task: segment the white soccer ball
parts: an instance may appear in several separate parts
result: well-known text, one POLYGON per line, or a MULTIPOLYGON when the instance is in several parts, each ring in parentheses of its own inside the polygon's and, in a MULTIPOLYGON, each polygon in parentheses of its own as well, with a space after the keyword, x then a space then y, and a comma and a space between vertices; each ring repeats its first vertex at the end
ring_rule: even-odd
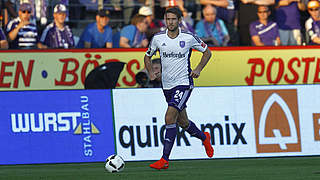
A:
POLYGON ((119 172, 123 170, 125 166, 125 163, 122 157, 118 155, 114 154, 115 155, 111 155, 106 159, 105 168, 107 171, 112 173, 119 172))

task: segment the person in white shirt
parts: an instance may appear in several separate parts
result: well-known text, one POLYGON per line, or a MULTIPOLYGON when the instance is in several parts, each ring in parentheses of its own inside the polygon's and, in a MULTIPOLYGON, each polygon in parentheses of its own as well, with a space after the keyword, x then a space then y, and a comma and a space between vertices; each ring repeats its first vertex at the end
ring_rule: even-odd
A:
POLYGON ((154 36, 144 57, 144 62, 151 81, 152 80, 159 78, 160 74, 153 71, 151 61, 151 57, 159 50, 160 55, 162 70, 161 76, 164 94, 168 105, 165 116, 165 120, 166 128, 164 144, 163 154, 161 159, 150 165, 151 168, 158 169, 167 169, 169 166, 169 156, 174 143, 175 138, 177 134, 177 124, 189 133, 202 140, 208 157, 213 157, 213 150, 210 139, 211 138, 209 133, 200 131, 192 121, 188 119, 186 108, 186 103, 190 95, 193 88, 193 78, 198 78, 202 70, 206 65, 211 57, 211 53, 207 46, 200 38, 189 32, 181 30, 178 23, 181 23, 182 17, 182 12, 177 8, 170 8, 166 10, 164 17, 167 27, 166 31, 162 31, 154 35, 154 36), (192 71, 190 64, 191 49, 195 49, 203 53, 200 63, 192 71))

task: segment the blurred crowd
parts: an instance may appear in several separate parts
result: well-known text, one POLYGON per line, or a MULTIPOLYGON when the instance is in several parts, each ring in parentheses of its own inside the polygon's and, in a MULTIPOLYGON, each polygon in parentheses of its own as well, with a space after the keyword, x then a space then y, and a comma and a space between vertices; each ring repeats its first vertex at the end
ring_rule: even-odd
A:
POLYGON ((310 45, 320 44, 320 4, 318 0, 1 0, 0 28, 0 49, 20 49, 73 48, 142 48, 147 47, 154 34, 166 29, 163 14, 167 8, 175 7, 180 9, 184 15, 179 28, 194 33, 210 46, 253 46, 310 45))

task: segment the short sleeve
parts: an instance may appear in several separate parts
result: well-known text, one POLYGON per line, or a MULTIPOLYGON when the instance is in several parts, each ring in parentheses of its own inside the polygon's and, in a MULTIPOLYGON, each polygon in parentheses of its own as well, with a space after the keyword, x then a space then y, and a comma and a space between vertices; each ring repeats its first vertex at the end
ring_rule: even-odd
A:
POLYGON ((108 30, 106 42, 111 43, 113 42, 112 31, 112 29, 108 27, 108 30))
POLYGON ((131 44, 134 38, 135 33, 136 29, 135 31, 135 26, 131 25, 127 25, 129 26, 125 26, 121 31, 120 37, 124 37, 128 39, 130 41, 130 45, 131 44))
POLYGON ((225 35, 229 35, 229 34, 224 22, 222 21, 224 20, 219 19, 219 24, 221 25, 222 33, 225 35))
POLYGON ((0 29, 0 40, 6 40, 6 37, 1 27, 0 29))
POLYGON ((13 20, 11 21, 7 24, 5 31, 7 35, 8 34, 15 28, 17 24, 12 22, 14 21, 13 20))
POLYGON ((255 27, 255 23, 253 23, 255 22, 251 23, 249 28, 250 34, 251 36, 255 36, 258 35, 257 29, 255 27))
POLYGON ((207 44, 204 43, 198 36, 194 35, 193 36, 191 39, 191 45, 192 49, 195 49, 201 52, 204 52, 207 48, 207 44))
POLYGON ((201 21, 199 21, 196 25, 195 31, 198 37, 202 38, 205 37, 205 31, 203 27, 203 22, 201 21))
POLYGON ((150 57, 154 55, 157 50, 157 45, 155 44, 157 44, 155 39, 154 36, 149 44, 148 51, 147 49, 146 55, 150 57))
POLYGON ((48 25, 43 32, 40 38, 40 41, 42 44, 49 45, 48 40, 49 29, 49 25, 48 25))
POLYGON ((86 42, 92 43, 92 37, 94 36, 90 35, 91 33, 91 28, 89 27, 87 27, 84 32, 83 35, 83 41, 86 42))

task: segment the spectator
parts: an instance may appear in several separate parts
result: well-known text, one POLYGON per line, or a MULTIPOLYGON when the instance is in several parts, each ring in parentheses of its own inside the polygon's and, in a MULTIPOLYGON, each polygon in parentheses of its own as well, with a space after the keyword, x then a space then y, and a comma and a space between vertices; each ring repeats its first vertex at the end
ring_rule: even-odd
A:
POLYGON ((1 27, 0 29, 0 48, 3 49, 8 49, 8 43, 5 35, 1 27))
POLYGON ((161 62, 160 58, 155 58, 157 59, 153 59, 151 63, 152 63, 152 69, 155 74, 159 74, 156 79, 151 81, 146 69, 144 69, 136 74, 135 78, 139 88, 158 88, 162 87, 161 78, 161 62))
POLYGON ((108 25, 110 19, 109 16, 110 14, 108 10, 99 10, 96 16, 96 22, 88 25, 81 35, 79 42, 77 46, 79 48, 112 48, 112 29, 108 25))
POLYGON ((253 45, 258 46, 267 46, 280 45, 280 40, 278 27, 276 23, 272 21, 271 22, 268 18, 271 13, 269 7, 267 6, 262 5, 257 7, 257 13, 259 20, 255 21, 250 24, 250 33, 253 45))
POLYGON ((222 20, 216 17, 216 12, 217 12, 215 7, 211 5, 207 5, 203 8, 202 12, 203 12, 204 19, 200 21, 196 24, 196 34, 209 46, 227 46, 227 44, 229 40, 229 36, 226 28, 225 25, 222 20))
POLYGON ((275 0, 240 0, 239 2, 239 6, 237 16, 237 22, 239 35, 240 45, 245 46, 250 46, 251 44, 251 40, 249 28, 250 23, 254 21, 258 20, 258 18, 256 14, 257 10, 257 5, 265 5, 267 6, 275 4, 275 0))
MULTIPOLYGON (((229 1, 231 1, 229 0, 200 0, 200 4, 205 5, 209 5, 209 4, 216 7, 217 9, 217 17, 221 18, 222 20, 224 16, 225 17, 222 11, 227 10, 226 8, 231 4, 229 1), (221 14, 220 12, 221 10, 221 14)), ((232 5, 234 1, 230 0, 232 1, 232 5)))
POLYGON ((8 35, 9 42, 10 44, 10 48, 18 49, 28 49, 35 48, 39 46, 38 39, 38 34, 37 29, 35 24, 30 22, 31 11, 32 9, 31 5, 28 3, 24 3, 20 5, 18 15, 19 13, 19 16, 9 22, 6 28, 6 32, 8 35))
POLYGON ((239 45, 239 39, 238 34, 236 28, 236 15, 235 0, 200 0, 200 4, 205 5, 212 4, 210 5, 216 6, 217 10, 217 16, 218 18, 223 20, 225 24, 228 31, 230 37, 230 41, 229 44, 234 45, 239 45))
POLYGON ((121 31, 120 36, 120 41, 119 43, 120 47, 127 48, 143 48, 147 47, 149 42, 146 37, 146 33, 148 26, 148 22, 146 18, 146 16, 142 16, 142 15, 137 14, 132 18, 131 23, 131 25, 128 25, 124 27, 121 31))
POLYGON ((153 13, 152 8, 151 8, 147 6, 142 6, 139 10, 139 12, 137 12, 141 15, 146 16, 146 20, 147 20, 149 25, 147 30, 146 33, 146 34, 148 41, 152 41, 151 40, 153 36, 153 35, 165 29, 165 25, 161 20, 155 19, 153 13))
POLYGON ((65 22, 67 10, 66 6, 62 4, 57 4, 54 8, 54 14, 53 12, 54 21, 46 27, 42 34, 40 41, 41 46, 39 47, 42 48, 64 48, 66 49, 75 47, 74 46, 74 41, 72 32, 68 25, 65 25, 65 22))
POLYGON ((299 10, 304 11, 306 8, 304 3, 300 0, 276 0, 277 4, 276 9, 276 21, 279 27, 279 33, 282 46, 283 45, 301 45, 302 41, 301 32, 300 18, 300 14, 299 10))
POLYGON ((316 45, 320 44, 320 4, 318 0, 313 0, 309 1, 307 6, 308 10, 309 13, 311 17, 305 22, 305 24, 307 39, 309 40, 308 44, 312 45, 316 45))

